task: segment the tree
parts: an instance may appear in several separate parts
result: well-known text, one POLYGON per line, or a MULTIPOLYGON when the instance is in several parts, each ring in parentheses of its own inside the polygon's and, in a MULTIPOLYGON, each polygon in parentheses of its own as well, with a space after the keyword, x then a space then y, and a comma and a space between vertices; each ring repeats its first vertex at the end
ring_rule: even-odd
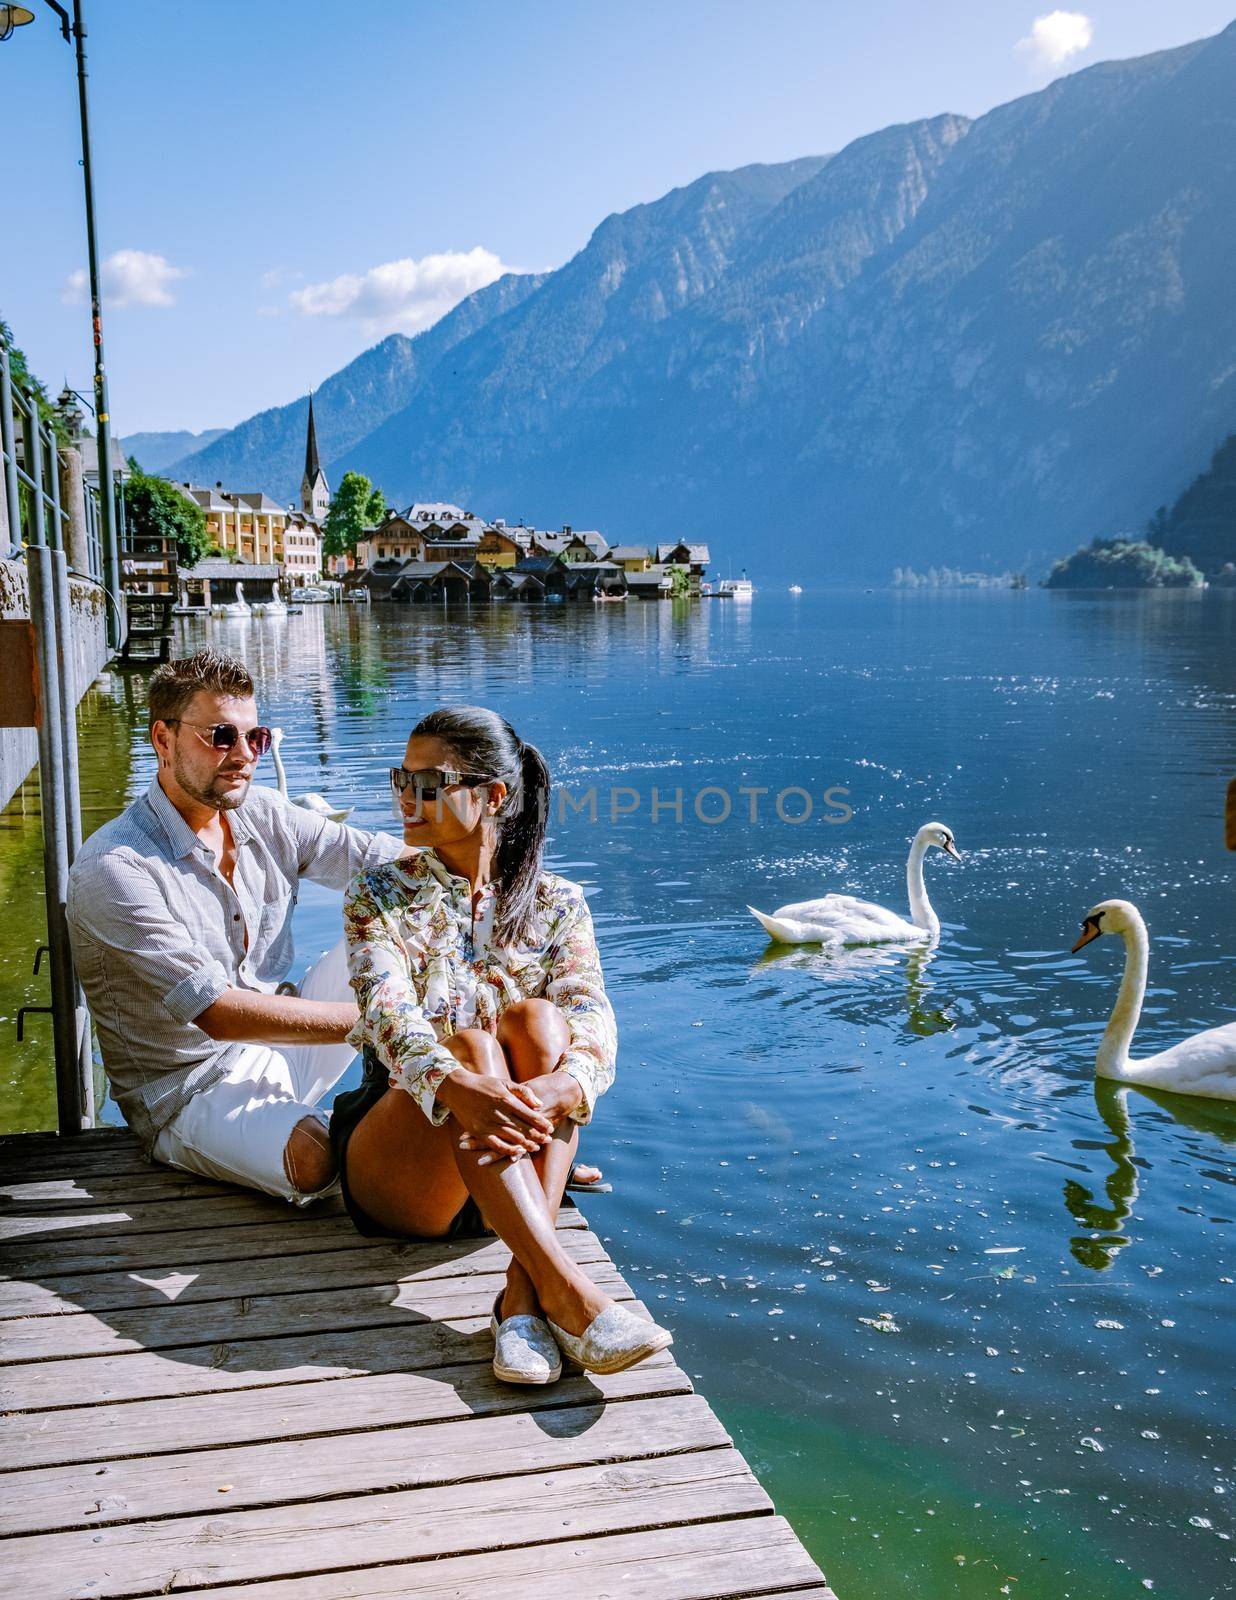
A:
POLYGON ((382 521, 386 514, 385 496, 380 488, 374 487, 368 477, 358 472, 348 470, 343 476, 330 504, 323 528, 323 554, 329 556, 354 555, 357 543, 364 530, 382 521))
POLYGON ((164 478, 143 472, 135 459, 130 456, 129 465, 132 475, 125 484, 126 521, 135 539, 146 537, 175 539, 179 564, 192 567, 213 548, 207 529, 206 519, 201 507, 164 478))
POLYGON ((0 335, 9 348, 10 373, 13 384, 18 389, 31 390, 34 394, 38 411, 44 423, 49 425, 60 444, 66 444, 68 439, 63 420, 57 412, 41 380, 29 371, 27 359, 22 349, 15 344, 12 331, 6 321, 0 316, 0 335))
POLYGON ((1048 588, 1120 588, 1199 587, 1204 583, 1203 575, 1188 557, 1176 558, 1145 542, 1122 537, 1105 540, 1096 537, 1091 544, 1055 564, 1044 584, 1048 588))

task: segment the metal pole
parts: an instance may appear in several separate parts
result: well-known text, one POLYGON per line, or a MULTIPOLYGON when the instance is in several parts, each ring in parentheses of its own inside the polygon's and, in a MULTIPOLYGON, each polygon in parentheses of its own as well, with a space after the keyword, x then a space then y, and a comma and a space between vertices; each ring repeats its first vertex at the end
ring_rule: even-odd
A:
MULTIPOLYGON (((61 748, 64 798, 64 819, 68 865, 71 869, 82 841, 76 708, 79 700, 77 664, 72 649, 71 595, 67 557, 62 550, 53 552, 55 635, 56 658, 60 685, 61 748)), ((90 1128, 95 1123, 95 1105, 91 1025, 84 994, 74 968, 69 970, 74 1006, 74 1036, 78 1049, 77 1077, 83 1125, 90 1128)))
MULTIPOLYGON (((87 1125, 89 1096, 82 1079, 77 987, 74 978, 66 915, 69 860, 61 689, 56 656, 53 553, 40 540, 27 548, 27 563, 31 616, 35 626, 41 697, 38 736, 46 908, 51 969, 51 991, 59 1133, 65 1135, 79 1133, 87 1125)), ((42 520, 41 492, 33 493, 36 520, 42 520)))
POLYGON ((73 0, 73 32, 76 48, 84 183, 94 359, 94 382, 102 538, 104 558, 104 588, 115 604, 108 614, 108 637, 113 648, 121 647, 123 631, 121 620, 123 610, 111 456, 110 417, 102 331, 98 249, 94 207, 91 146, 89 127, 85 30, 81 0, 73 0))
POLYGON ((24 470, 30 481, 31 515, 27 541, 29 546, 41 546, 46 543, 45 516, 42 488, 42 459, 37 394, 31 389, 25 392, 23 399, 27 408, 22 419, 24 470))
POLYGON ((12 470, 4 472, 10 538, 15 545, 20 546, 22 542, 15 445, 13 425, 13 399, 8 345, 0 338, 0 444, 12 470))

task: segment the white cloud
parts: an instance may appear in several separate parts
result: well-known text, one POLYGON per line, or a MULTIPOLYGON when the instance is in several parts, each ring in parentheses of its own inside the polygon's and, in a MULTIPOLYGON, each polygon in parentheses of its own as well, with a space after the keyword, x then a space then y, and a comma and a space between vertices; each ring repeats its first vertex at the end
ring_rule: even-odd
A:
MULTIPOLYGON (((119 308, 132 305, 168 307, 176 303, 170 285, 188 275, 186 270, 174 266, 161 254, 132 249, 116 251, 101 264, 101 292, 107 308, 119 308)), ((88 295, 87 271, 82 267, 69 275, 62 298, 68 304, 84 304, 88 295)))
POLYGON ((1093 26, 1090 18, 1079 12, 1057 10, 1035 18, 1030 34, 1018 42, 1017 48, 1030 56, 1035 67, 1056 68, 1071 57, 1089 48, 1093 38, 1093 26))
POLYGON ((417 259, 405 258, 380 264, 361 274, 347 274, 294 291, 289 297, 290 306, 307 316, 344 316, 358 321, 369 337, 380 337, 395 331, 415 333, 431 325, 467 296, 514 269, 504 264, 496 254, 478 246, 467 252, 442 252, 417 259))

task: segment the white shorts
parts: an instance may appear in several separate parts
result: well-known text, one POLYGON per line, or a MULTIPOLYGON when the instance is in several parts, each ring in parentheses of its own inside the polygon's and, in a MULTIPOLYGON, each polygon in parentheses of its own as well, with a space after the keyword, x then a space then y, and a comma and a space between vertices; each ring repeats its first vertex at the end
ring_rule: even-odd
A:
MULTIPOLYGON (((326 1126, 330 1116, 317 1103, 342 1076, 357 1053, 350 1044, 274 1047, 255 1043, 244 1046, 226 1078, 199 1093, 161 1130, 152 1149, 155 1160, 193 1173, 253 1188, 302 1206, 338 1189, 338 1179, 317 1193, 302 1193, 293 1186, 284 1167, 284 1150, 295 1126, 309 1115, 326 1126)), ((298 989, 302 999, 352 1000, 344 944, 342 940, 310 969, 298 989)))

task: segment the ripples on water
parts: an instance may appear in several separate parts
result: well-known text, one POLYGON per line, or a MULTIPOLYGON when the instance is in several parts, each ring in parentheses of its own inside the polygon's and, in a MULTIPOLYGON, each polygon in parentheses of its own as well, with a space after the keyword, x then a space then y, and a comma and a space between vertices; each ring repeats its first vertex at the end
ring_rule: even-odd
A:
MULTIPOLYGON (((1232 1591, 1232 1232, 1236 1106, 1093 1085, 1093 1055, 1120 978, 1119 940, 1068 955, 1082 915, 1097 899, 1121 894, 1142 906, 1152 933, 1151 983, 1138 1041, 1143 1054, 1234 1016, 1236 920, 1221 832, 1222 784, 1236 769, 1236 606, 1222 596, 759 596, 753 605, 630 605, 583 613, 512 607, 446 617, 392 609, 190 627, 187 643, 210 637, 242 650, 261 678, 263 715, 286 726, 289 783, 355 806, 358 823, 388 825, 383 776, 416 716, 443 699, 488 702, 505 711, 575 793, 601 786, 601 818, 553 828, 553 865, 587 884, 623 1035, 619 1079, 586 1141, 618 1187, 586 1208, 641 1295, 677 1329, 679 1353, 844 1597, 946 1595, 1215 1597, 1232 1591), (771 950, 747 912, 839 888, 903 909, 907 840, 931 816, 953 827, 966 861, 928 860, 928 888, 946 926, 938 952, 771 950), (718 827, 647 816, 651 785, 692 796, 705 785, 807 786, 818 815, 798 828, 743 812, 718 827), (604 799, 611 784, 641 789, 641 813, 610 822, 604 799), (834 783, 849 788, 854 821, 828 826, 819 797, 834 783)), ((338 906, 309 890, 297 915, 304 961, 334 936, 338 906)), ((133 791, 151 771, 136 733, 133 791)))

